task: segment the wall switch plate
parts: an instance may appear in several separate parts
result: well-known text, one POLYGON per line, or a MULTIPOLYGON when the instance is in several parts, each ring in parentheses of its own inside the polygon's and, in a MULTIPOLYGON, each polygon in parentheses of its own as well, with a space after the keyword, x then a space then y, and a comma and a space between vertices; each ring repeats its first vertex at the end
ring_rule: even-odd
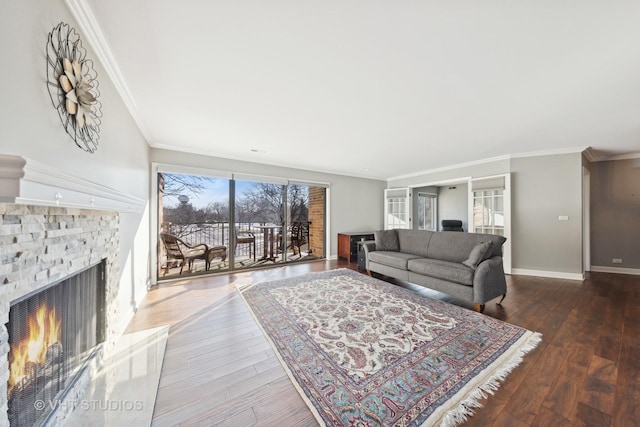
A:
POLYGON ((564 215, 562 215, 558 217, 559 220, 564 221, 568 221, 569 219, 569 217, 564 215))
POLYGON ((620 264, 622 263, 622 259, 617 258, 613 258, 615 259, 612 259, 612 263, 616 264, 620 264))

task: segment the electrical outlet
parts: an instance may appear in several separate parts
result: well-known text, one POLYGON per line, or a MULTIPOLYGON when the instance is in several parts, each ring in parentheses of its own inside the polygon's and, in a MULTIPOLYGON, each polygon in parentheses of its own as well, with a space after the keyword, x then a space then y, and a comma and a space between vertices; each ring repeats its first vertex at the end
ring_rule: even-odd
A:
POLYGON ((561 221, 567 221, 569 220, 569 216, 563 215, 562 215, 557 218, 561 221))
POLYGON ((617 264, 622 264, 622 259, 618 258, 614 258, 613 260, 612 258, 612 263, 617 264))

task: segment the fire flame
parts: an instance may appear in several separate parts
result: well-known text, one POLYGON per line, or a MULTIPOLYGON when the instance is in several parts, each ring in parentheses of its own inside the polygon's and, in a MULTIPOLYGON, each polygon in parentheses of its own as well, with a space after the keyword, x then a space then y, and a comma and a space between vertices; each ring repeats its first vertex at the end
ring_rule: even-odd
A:
POLYGON ((28 318, 28 335, 18 343, 13 345, 11 349, 10 374, 8 386, 9 396, 15 385, 20 383, 25 377, 29 376, 34 365, 43 365, 46 361, 47 349, 52 345, 61 341, 61 321, 58 319, 54 308, 50 309, 43 303, 38 309, 35 315, 28 318))

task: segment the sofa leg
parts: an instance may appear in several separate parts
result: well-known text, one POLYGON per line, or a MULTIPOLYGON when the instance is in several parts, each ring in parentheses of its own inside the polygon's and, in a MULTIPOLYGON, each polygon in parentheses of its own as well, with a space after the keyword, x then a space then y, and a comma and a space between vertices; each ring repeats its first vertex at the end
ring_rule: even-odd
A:
POLYGON ((485 304, 474 303, 473 306, 475 311, 479 313, 483 313, 485 306, 485 304))
POLYGON ((506 292, 504 295, 503 293, 501 300, 496 304, 501 305, 502 302, 506 296, 506 292))
POLYGON ((369 276, 373 276, 372 275, 370 270, 366 270, 366 274, 369 276))

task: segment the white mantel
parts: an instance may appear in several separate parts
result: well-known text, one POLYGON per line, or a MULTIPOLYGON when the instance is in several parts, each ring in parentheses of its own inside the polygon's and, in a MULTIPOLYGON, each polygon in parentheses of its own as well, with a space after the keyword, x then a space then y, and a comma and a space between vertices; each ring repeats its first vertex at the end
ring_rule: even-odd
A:
POLYGON ((42 163, 21 156, 11 155, 0 155, 0 203, 6 203, 64 207, 125 212, 142 212, 146 204, 145 200, 132 196, 94 182, 67 174, 42 163))

